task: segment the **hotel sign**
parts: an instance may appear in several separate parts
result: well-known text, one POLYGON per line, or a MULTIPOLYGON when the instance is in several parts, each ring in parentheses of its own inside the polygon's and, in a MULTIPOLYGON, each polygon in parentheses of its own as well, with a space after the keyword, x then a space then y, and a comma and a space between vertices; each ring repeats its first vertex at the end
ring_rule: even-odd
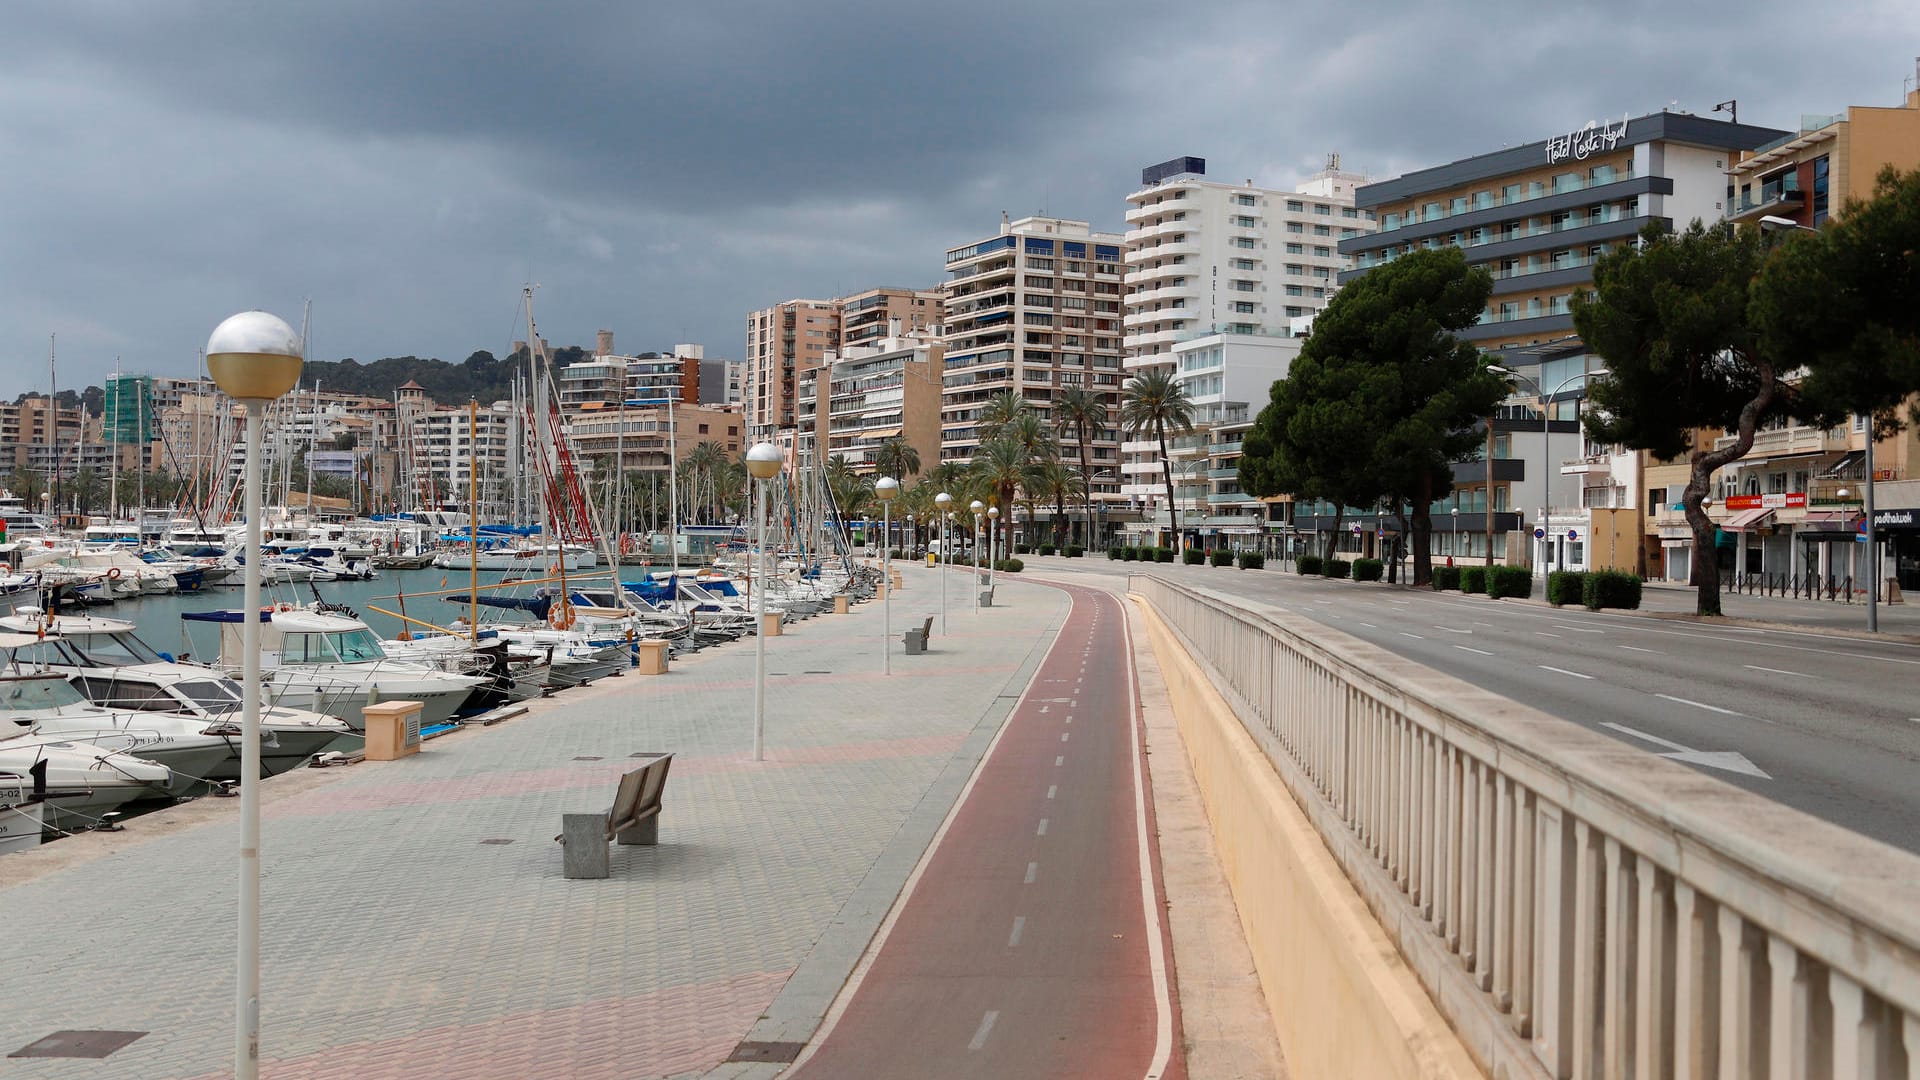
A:
POLYGON ((1596 153, 1611 151, 1626 135, 1629 115, 1623 115, 1623 121, 1616 126, 1603 122, 1590 122, 1583 128, 1577 128, 1564 135, 1546 141, 1547 162, 1551 164, 1570 159, 1583 160, 1596 153))
POLYGON ((1732 495, 1725 498, 1722 505, 1729 511, 1761 509, 1805 508, 1808 504, 1808 496, 1804 493, 1774 493, 1758 495, 1732 495))

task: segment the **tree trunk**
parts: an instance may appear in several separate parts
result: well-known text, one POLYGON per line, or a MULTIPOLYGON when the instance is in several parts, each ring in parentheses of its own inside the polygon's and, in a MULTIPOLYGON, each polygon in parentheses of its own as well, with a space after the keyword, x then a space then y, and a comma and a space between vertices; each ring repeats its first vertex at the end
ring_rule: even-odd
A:
POLYGON ((1163 424, 1155 423, 1155 429, 1162 455, 1163 471, 1168 501, 1170 544, 1177 554, 1181 547, 1177 519, 1177 508, 1175 500, 1170 459, 1163 424))
POLYGON ((1054 525, 1054 546, 1062 555, 1067 544, 1067 531, 1068 523, 1066 515, 1064 490, 1058 490, 1056 494, 1056 499, 1054 525))
POLYGON ((1323 557, 1328 560, 1335 558, 1340 535, 1340 531, 1344 521, 1344 506, 1336 504, 1333 526, 1327 541, 1323 557))
POLYGON ((1702 504, 1709 491, 1712 472, 1745 456, 1752 447, 1759 420, 1773 399, 1776 385, 1772 364, 1756 359, 1755 365, 1760 375, 1760 390, 1743 408, 1738 419, 1735 444, 1719 450, 1696 449, 1689 455, 1690 475, 1682 499, 1685 515, 1693 532, 1694 544, 1692 568, 1697 591, 1696 614, 1703 616, 1722 616, 1720 580, 1714 536, 1715 529, 1702 504))
POLYGON ((1431 474, 1422 473, 1420 489, 1414 502, 1411 529, 1413 563, 1411 584, 1417 587, 1430 585, 1432 568, 1431 541, 1432 526, 1431 511, 1433 480, 1431 474))
POLYGON ((1087 510, 1087 516, 1085 536, 1085 547, 1092 549, 1095 545, 1095 511, 1090 469, 1090 450, 1085 425, 1081 424, 1079 434, 1079 446, 1087 510))

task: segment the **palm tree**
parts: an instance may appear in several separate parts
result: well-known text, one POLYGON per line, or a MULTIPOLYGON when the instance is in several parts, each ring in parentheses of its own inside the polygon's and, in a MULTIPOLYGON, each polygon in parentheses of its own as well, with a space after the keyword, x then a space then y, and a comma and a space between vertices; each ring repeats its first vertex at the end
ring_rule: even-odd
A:
MULTIPOLYGON (((1085 491, 1083 479, 1056 458, 1039 464, 1033 479, 1033 494, 1044 499, 1051 499, 1054 503, 1054 546, 1064 549, 1068 541, 1068 524, 1065 507, 1068 500, 1085 491)), ((1028 514, 1031 520, 1031 505, 1028 514)))
POLYGON ((918 450, 901 437, 895 436, 882 441, 874 454, 874 464, 880 475, 891 477, 904 483, 907 478, 919 475, 921 467, 921 458, 918 450))
POLYGON ((710 440, 702 440, 690 451, 682 464, 688 469, 693 488, 690 502, 705 512, 705 520, 710 523, 715 519, 717 505, 719 500, 716 482, 718 469, 728 460, 728 454, 720 443, 710 440), (707 497, 703 500, 699 493, 704 485, 707 497))
POLYGON ((1033 486, 1035 465, 1024 446, 1013 438, 1002 436, 989 439, 976 447, 971 469, 975 484, 989 495, 992 503, 1000 507, 1003 527, 1010 526, 1011 511, 1016 491, 1033 486))
POLYGON ((983 405, 977 418, 977 426, 980 439, 984 442, 996 436, 1002 427, 1014 422, 1021 414, 1033 414, 1032 406, 1015 391, 1008 390, 994 395, 983 405))
POLYGON ((1168 505, 1171 546, 1178 550, 1181 546, 1167 436, 1169 429, 1176 434, 1191 432, 1193 428, 1194 405, 1184 388, 1166 370, 1149 370, 1136 375, 1124 388, 1120 414, 1121 423, 1130 434, 1152 436, 1159 444, 1168 505))
POLYGON ((1081 469, 1081 482, 1087 495, 1086 542, 1090 548, 1094 542, 1094 511, 1091 495, 1091 440, 1109 423, 1109 412, 1104 394, 1082 387, 1068 387, 1054 400, 1052 414, 1057 430, 1062 437, 1071 432, 1078 446, 1081 469))

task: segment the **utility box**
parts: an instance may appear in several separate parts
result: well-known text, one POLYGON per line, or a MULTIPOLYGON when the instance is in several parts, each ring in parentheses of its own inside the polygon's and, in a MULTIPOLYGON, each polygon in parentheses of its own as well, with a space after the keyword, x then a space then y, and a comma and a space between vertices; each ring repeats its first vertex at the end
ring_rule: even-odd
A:
POLYGON ((421 718, 423 706, 419 701, 393 700, 366 706, 362 709, 365 722, 365 758, 370 761, 396 760, 419 752, 421 744, 421 718))
POLYGON ((849 600, 847 594, 842 593, 834 595, 834 614, 844 615, 850 613, 849 600))
POLYGON ((780 613, 772 612, 762 614, 762 623, 760 629, 761 634, 766 637, 782 636, 782 617, 780 613))
POLYGON ((636 643, 636 669, 640 675, 662 675, 667 673, 669 668, 669 643, 664 640, 642 640, 636 643))

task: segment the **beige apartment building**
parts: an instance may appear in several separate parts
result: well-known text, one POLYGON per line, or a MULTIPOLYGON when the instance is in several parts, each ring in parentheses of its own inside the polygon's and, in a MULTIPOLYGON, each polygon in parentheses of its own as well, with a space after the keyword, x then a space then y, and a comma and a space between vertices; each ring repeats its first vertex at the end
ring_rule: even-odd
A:
POLYGON ((778 434, 797 425, 800 378, 821 366, 829 352, 839 355, 847 345, 869 345, 889 335, 889 325, 897 320, 903 332, 928 330, 942 323, 941 292, 897 287, 878 287, 827 300, 794 299, 748 315, 746 356, 744 363, 744 410, 751 439, 791 442, 791 437, 778 434))
MULTIPOLYGON (((1074 387, 1091 389, 1105 396, 1114 424, 1091 438, 1092 498, 1107 506, 1124 501, 1120 491, 1118 417, 1122 376, 1123 247, 1121 234, 1094 231, 1088 222, 1048 217, 1029 217, 1002 223, 996 235, 948 249, 946 257, 942 460, 969 462, 981 439, 976 424, 984 404, 995 395, 1012 390, 1046 417, 1059 393, 1074 387)), ((1062 454, 1070 462, 1079 460, 1079 445, 1063 437, 1062 454)))
MULTIPOLYGON (((830 357, 827 363, 802 378, 799 430, 807 436, 806 450, 824 446, 823 459, 840 456, 858 473, 871 474, 877 471, 875 456, 882 443, 898 437, 918 453, 923 474, 940 461, 943 343, 928 329, 904 332, 895 320, 890 335, 848 348, 843 356, 830 357)), ((901 476, 902 485, 912 486, 913 476, 901 476)))

